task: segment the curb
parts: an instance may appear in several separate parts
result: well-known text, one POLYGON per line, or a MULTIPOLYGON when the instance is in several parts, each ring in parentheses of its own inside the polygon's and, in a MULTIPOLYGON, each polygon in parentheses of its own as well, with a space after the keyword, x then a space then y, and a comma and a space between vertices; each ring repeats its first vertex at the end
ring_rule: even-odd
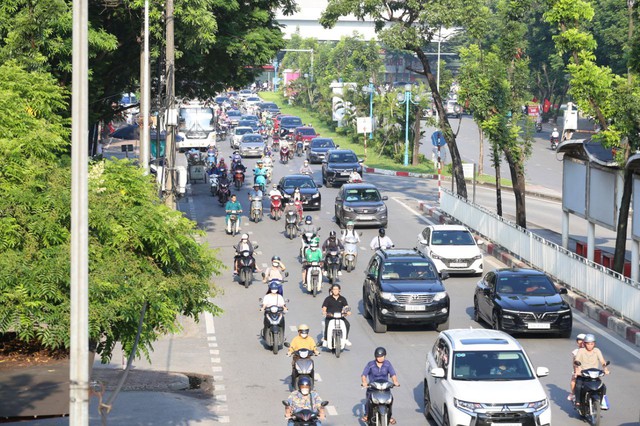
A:
MULTIPOLYGON (((618 317, 613 313, 600 306, 568 288, 568 294, 564 297, 573 309, 581 312, 627 341, 639 347, 640 347, 640 328, 618 317)), ((480 237, 485 240, 485 244, 480 246, 484 252, 496 258, 509 267, 526 268, 531 267, 505 249, 489 241, 482 236, 480 237)), ((451 223, 457 222, 436 208, 422 201, 418 201, 419 210, 440 224, 451 223)))

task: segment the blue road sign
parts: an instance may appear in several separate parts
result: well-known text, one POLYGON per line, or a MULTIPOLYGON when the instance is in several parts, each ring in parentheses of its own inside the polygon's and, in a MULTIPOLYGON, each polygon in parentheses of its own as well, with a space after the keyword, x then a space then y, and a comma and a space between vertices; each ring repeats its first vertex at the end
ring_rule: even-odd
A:
POLYGON ((443 134, 440 130, 438 130, 433 133, 431 137, 432 145, 437 147, 441 147, 447 144, 443 134))

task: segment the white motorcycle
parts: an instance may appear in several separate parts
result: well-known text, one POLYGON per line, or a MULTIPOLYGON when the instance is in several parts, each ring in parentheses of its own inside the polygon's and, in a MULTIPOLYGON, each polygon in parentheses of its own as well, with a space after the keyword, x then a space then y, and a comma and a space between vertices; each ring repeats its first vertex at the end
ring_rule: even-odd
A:
POLYGON ((263 217, 262 197, 251 197, 250 219, 254 222, 258 223, 256 222, 262 221, 263 217))
POLYGON ((343 312, 336 312, 332 314, 328 313, 327 314, 325 321, 329 321, 326 337, 327 345, 326 347, 330 350, 335 353, 336 358, 339 358, 341 353, 344 349, 346 344, 346 326, 342 318, 348 313, 348 308, 344 308, 343 312))
MULTIPOLYGON (((343 257, 343 265, 347 272, 350 272, 354 270, 357 263, 358 251, 358 240, 354 237, 346 237, 343 241, 344 248, 343 257)), ((359 234, 362 235, 362 233, 359 234)))
POLYGON ((322 283, 322 268, 320 262, 310 262, 306 272, 306 287, 308 292, 313 294, 313 298, 321 291, 322 283))

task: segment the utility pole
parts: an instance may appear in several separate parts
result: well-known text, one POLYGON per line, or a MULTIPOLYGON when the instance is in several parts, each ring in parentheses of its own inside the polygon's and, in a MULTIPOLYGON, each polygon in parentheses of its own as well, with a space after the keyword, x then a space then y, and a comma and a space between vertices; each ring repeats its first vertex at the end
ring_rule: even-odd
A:
POLYGON ((88 121, 89 104, 88 99, 88 0, 73 0, 72 66, 72 166, 71 199, 71 254, 70 277, 70 378, 69 424, 76 426, 85 426, 89 424, 89 367, 88 286, 88 121))
POLYGON ((143 37, 141 61, 141 106, 140 110, 142 115, 142 119, 140 135, 140 142, 139 161, 146 175, 149 171, 150 131, 149 121, 150 101, 150 84, 149 61, 149 1, 145 0, 144 9, 144 16, 143 37))
POLYGON ((167 186, 166 186, 168 194, 167 203, 173 206, 173 198, 175 178, 175 127, 178 123, 175 123, 175 88, 174 84, 175 70, 174 26, 174 0, 167 0, 166 5, 166 64, 167 86, 166 85, 167 113, 166 148, 166 155, 165 168, 168 172, 167 186))

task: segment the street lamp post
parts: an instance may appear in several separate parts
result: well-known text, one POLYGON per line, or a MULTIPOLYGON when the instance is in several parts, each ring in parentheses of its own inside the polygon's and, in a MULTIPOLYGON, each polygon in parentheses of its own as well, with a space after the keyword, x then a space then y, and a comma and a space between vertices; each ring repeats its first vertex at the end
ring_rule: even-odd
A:
POLYGON ((370 113, 371 131, 369 134, 369 139, 373 139, 373 96, 375 92, 375 89, 374 84, 372 79, 369 80, 369 84, 368 86, 364 86, 362 87, 362 91, 369 94, 370 98, 370 113))
POLYGON ((412 84, 406 84, 405 89, 404 98, 400 92, 398 95, 398 102, 402 105, 406 105, 405 122, 405 148, 403 165, 408 167, 408 161, 409 153, 408 155, 409 141, 409 108, 410 104, 419 105, 420 98, 416 94, 415 98, 414 96, 415 102, 412 98, 412 84))

